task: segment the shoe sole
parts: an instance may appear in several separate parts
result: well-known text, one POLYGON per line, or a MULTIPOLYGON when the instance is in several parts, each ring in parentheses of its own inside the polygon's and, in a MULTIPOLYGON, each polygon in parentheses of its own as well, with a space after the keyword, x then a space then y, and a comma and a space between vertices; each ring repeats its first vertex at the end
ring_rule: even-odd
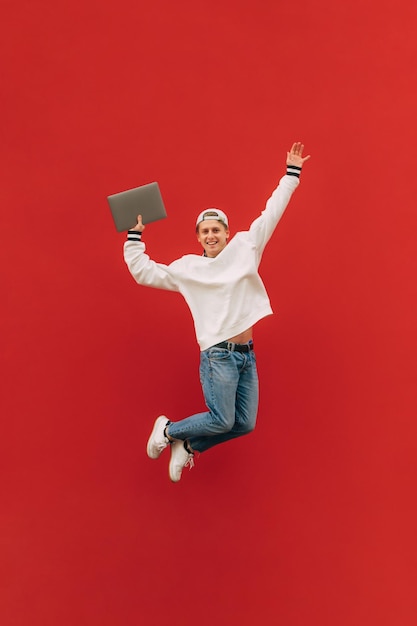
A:
POLYGON ((163 421, 167 423, 169 421, 167 417, 165 416, 159 416, 156 420, 152 431, 147 443, 147 453, 148 457, 152 459, 158 459, 161 453, 157 454, 157 456, 152 455, 151 452, 151 442, 154 436, 154 434, 158 428, 161 422, 163 421))
POLYGON ((176 440, 171 446, 171 458, 169 466, 169 477, 172 482, 176 483, 180 481, 182 476, 182 472, 184 468, 183 466, 178 477, 176 473, 174 473, 174 470, 172 460, 172 454, 175 453, 175 445, 183 447, 184 443, 182 440, 176 440))

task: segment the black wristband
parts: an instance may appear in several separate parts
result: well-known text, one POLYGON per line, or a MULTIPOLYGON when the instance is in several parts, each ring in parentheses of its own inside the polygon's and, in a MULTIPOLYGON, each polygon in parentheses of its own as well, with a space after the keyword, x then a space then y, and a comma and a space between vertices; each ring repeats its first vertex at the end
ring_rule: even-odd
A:
POLYGON ((298 166, 292 165, 287 165, 287 175, 293 176, 300 177, 300 175, 302 168, 298 166))
POLYGON ((135 230, 128 230, 127 237, 128 240, 131 241, 135 241, 140 242, 141 240, 142 234, 143 233, 135 230))

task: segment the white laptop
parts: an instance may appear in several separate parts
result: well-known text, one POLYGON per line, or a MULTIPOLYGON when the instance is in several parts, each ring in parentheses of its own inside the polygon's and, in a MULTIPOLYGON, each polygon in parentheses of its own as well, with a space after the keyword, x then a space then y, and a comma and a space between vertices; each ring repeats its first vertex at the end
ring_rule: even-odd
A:
POLYGON ((167 217, 159 186, 157 182, 154 182, 108 196, 107 198, 116 228, 118 232, 126 231, 134 227, 137 223, 137 216, 142 214, 142 220, 144 224, 159 220, 167 217))

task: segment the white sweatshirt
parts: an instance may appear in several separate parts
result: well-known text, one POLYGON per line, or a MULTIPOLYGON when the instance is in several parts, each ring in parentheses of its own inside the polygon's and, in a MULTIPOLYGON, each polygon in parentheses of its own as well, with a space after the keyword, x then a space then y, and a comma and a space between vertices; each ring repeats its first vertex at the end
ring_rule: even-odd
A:
POLYGON ((269 199, 263 212, 251 225, 248 231, 238 232, 218 255, 214 258, 192 254, 186 255, 168 265, 155 262, 145 253, 145 244, 141 241, 138 233, 128 233, 128 239, 124 245, 124 255, 125 261, 134 279, 141 285, 180 292, 189 306, 194 322, 197 341, 202 351, 216 344, 239 334, 252 326, 263 317, 272 314, 270 302, 264 285, 258 273, 258 269, 263 251, 299 182, 300 168, 287 168, 287 175, 283 176, 269 199))

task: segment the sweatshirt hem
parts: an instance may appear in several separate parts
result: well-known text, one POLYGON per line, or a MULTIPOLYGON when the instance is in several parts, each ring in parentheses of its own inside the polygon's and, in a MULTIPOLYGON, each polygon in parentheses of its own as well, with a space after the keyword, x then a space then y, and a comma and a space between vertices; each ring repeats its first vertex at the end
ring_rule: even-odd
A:
POLYGON ((273 314, 272 308, 270 306, 265 308, 260 312, 238 324, 206 339, 202 339, 198 340, 199 347, 201 352, 206 350, 220 342, 225 341, 255 325, 257 322, 266 317, 273 314))

